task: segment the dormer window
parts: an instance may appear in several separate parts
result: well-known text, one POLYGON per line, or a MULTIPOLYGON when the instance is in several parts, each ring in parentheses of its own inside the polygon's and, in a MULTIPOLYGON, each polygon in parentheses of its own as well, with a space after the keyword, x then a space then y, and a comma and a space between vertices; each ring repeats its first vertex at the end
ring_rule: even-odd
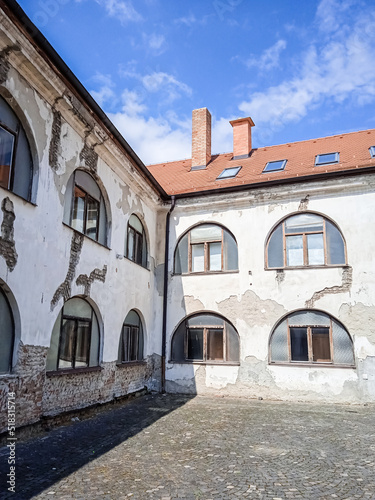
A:
POLYGON ((369 149, 371 157, 374 158, 375 158, 375 146, 371 146, 369 149))
POLYGON ((225 168, 220 174, 217 178, 216 180, 227 179, 236 177, 236 176, 240 170, 241 170, 242 166, 239 166, 235 167, 225 168))
POLYGON ((336 152, 335 153, 331 153, 316 155, 315 160, 315 166, 337 163, 339 162, 339 154, 340 153, 336 152))
POLYGON ((281 160, 268 162, 263 170, 263 173, 266 172, 280 171, 285 169, 285 164, 286 166, 287 160, 285 159, 283 160, 281 160))

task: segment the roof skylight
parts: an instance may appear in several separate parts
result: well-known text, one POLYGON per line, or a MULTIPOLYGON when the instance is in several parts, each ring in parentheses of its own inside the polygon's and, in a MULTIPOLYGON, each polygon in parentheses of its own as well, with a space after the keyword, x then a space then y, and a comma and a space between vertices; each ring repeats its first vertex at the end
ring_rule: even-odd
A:
POLYGON ((369 149, 370 153, 372 158, 375 158, 375 146, 371 146, 369 149))
POLYGON ((268 162, 263 170, 263 174, 265 172, 270 172, 284 170, 287 160, 285 159, 283 160, 281 160, 268 162))
POLYGON ((243 166, 237 166, 235 167, 225 168, 220 174, 217 178, 216 180, 233 178, 236 177, 236 176, 242 167, 243 166))
POLYGON ((315 166, 327 164, 339 163, 339 154, 340 153, 336 152, 335 153, 331 153, 316 155, 315 160, 315 166))

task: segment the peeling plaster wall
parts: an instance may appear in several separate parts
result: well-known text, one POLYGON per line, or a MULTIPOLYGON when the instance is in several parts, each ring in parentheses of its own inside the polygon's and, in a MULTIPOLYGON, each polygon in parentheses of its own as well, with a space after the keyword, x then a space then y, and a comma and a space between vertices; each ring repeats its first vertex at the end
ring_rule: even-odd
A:
POLYGON ((185 364, 167 362, 167 389, 173 392, 188 392, 286 399, 336 401, 356 403, 375 400, 375 269, 373 265, 375 238, 369 228, 373 226, 372 213, 375 208, 375 183, 372 177, 361 176, 353 179, 330 180, 323 183, 302 184, 229 195, 225 198, 215 195, 206 198, 179 200, 171 218, 170 256, 174 253, 176 242, 183 233, 197 223, 208 222, 218 223, 229 229, 237 240, 239 255, 239 272, 227 274, 172 276, 173 262, 169 262, 168 329, 167 353, 169 361, 171 340, 175 328, 185 316, 195 312, 212 311, 222 315, 236 327, 240 338, 240 366, 185 364), (356 368, 347 368, 312 366, 271 366, 268 361, 268 345, 270 335, 276 323, 289 312, 307 308, 323 310, 343 323, 353 338, 356 368), (342 231, 347 245, 348 265, 330 268, 271 270, 265 270, 264 249, 268 234, 279 221, 290 214, 306 211, 321 213, 334 221, 342 231))
POLYGON ((160 283, 154 268, 163 264, 165 213, 157 195, 134 167, 129 159, 109 138, 86 109, 38 55, 30 44, 5 17, 0 8, 0 57, 6 62, 0 73, 0 91, 18 115, 28 136, 35 164, 32 204, 0 187, 1 225, 0 250, 0 278, 10 289, 19 313, 19 322, 16 326, 16 346, 20 346, 14 356, 15 361, 11 375, 0 375, 0 413, 5 415, 6 393, 14 389, 17 395, 17 425, 23 425, 36 421, 44 414, 51 414, 108 400, 147 386, 157 389, 160 383, 161 325, 162 297, 155 292, 160 283), (99 318, 101 335, 100 360, 102 371, 46 378, 45 365, 53 327, 65 300, 77 295, 84 296, 92 303, 99 318), (69 178, 78 166, 94 174, 106 195, 110 235, 108 248, 74 231, 63 222, 65 195, 69 178), (126 316, 131 309, 136 309, 141 317, 144 333, 144 364, 116 367, 121 329, 126 316), (148 269, 144 268, 124 258, 127 222, 132 212, 139 216, 144 224, 148 242, 148 269), (17 51, 9 49, 17 39, 17 51))

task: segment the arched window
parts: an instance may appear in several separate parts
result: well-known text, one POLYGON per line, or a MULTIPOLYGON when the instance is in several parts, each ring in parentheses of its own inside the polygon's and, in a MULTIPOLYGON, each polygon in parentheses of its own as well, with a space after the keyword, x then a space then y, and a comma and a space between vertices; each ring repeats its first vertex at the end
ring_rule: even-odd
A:
POLYGON ((65 196, 64 217, 63 221, 74 229, 86 235, 92 239, 104 245, 107 245, 107 215, 104 201, 102 193, 97 183, 89 173, 81 170, 76 170, 70 178, 68 182, 65 196))
POLYGON ((281 321, 274 329, 270 338, 270 363, 294 363, 332 365, 343 365, 354 366, 353 344, 349 334, 342 324, 327 314, 320 311, 310 310, 301 310, 290 314, 281 321))
POLYGON ((0 374, 9 373, 12 367, 12 362, 14 342, 14 324, 13 315, 8 300, 0 287, 0 342, 1 346, 0 351, 0 374))
POLYGON ((29 201, 31 197, 31 186, 33 170, 33 163, 29 143, 24 130, 19 120, 11 108, 4 99, 0 95, 0 186, 11 191, 29 201))
POLYGON ((239 363, 239 338, 236 330, 230 323, 221 317, 215 314, 202 313, 190 316, 184 319, 177 328, 172 339, 171 360, 175 362, 192 362, 217 363, 239 363))
POLYGON ((312 213, 301 213, 299 214, 290 216, 278 224, 274 229, 268 239, 266 247, 266 268, 276 268, 321 266, 346 265, 346 253, 344 240, 338 228, 330 221, 326 218, 320 215, 312 213))
POLYGON ((122 329, 119 350, 119 362, 124 363, 142 360, 143 358, 143 346, 144 344, 142 322, 138 314, 135 310, 131 310, 126 317, 122 329))
POLYGON ((144 229, 142 224, 140 220, 136 215, 132 214, 129 219, 128 223, 127 234, 126 257, 136 263, 144 267, 147 267, 147 243, 144 229))
POLYGON ((191 229, 181 237, 177 245, 175 253, 174 270, 175 274, 203 273, 233 271, 238 270, 238 257, 237 244, 235 239, 228 230, 217 224, 201 224, 191 229))
POLYGON ((99 365, 99 352, 100 338, 98 321, 95 312, 89 303, 83 299, 78 297, 74 297, 65 303, 57 318, 52 332, 51 343, 47 358, 47 371, 52 371, 70 369, 76 369, 97 366, 99 365))

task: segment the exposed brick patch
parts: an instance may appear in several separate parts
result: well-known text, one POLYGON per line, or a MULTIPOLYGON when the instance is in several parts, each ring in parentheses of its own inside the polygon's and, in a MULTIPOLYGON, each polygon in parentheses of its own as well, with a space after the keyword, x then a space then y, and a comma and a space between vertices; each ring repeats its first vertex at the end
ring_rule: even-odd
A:
POLYGON ((285 271, 283 270, 277 270, 276 273, 276 280, 278 284, 281 284, 285 279, 285 271))
POLYGON ((97 268, 92 271, 89 276, 88 276, 84 274, 79 275, 75 283, 79 286, 84 286, 84 295, 90 296, 91 285, 95 280, 100 281, 104 283, 105 281, 107 271, 107 267, 108 266, 104 265, 102 270, 101 270, 97 268))
POLYGON ((52 133, 49 150, 49 162, 51 167, 54 171, 58 171, 59 164, 58 160, 61 152, 61 114, 59 111, 53 110, 53 114, 52 133))
POLYGON ((309 198, 310 196, 308 193, 305 198, 301 199, 298 209, 298 211, 304 211, 308 209, 309 198))
POLYGON ((92 172, 97 172, 98 155, 95 151, 93 147, 89 147, 85 142, 85 144, 80 154, 80 161, 83 161, 86 167, 92 172))
POLYGON ((3 211, 3 221, 1 225, 0 248, 0 253, 4 258, 9 271, 13 271, 17 263, 18 256, 15 248, 14 233, 14 221, 16 217, 14 211, 14 207, 12 201, 7 197, 2 200, 1 210, 3 211))
POLYGON ((329 294, 333 294, 342 293, 349 291, 352 285, 352 273, 353 271, 351 266, 343 267, 342 276, 342 284, 337 286, 327 287, 320 291, 315 292, 311 298, 305 302, 306 307, 310 308, 314 307, 316 301, 320 299, 324 296, 329 294))
POLYGON ((72 238, 71 245, 69 265, 66 277, 62 284, 58 287, 52 299, 51 304, 51 310, 53 310, 56 305, 61 297, 66 301, 71 297, 71 285, 73 281, 75 274, 76 268, 79 261, 84 239, 84 235, 78 233, 74 231, 72 238))
POLYGON ((18 360, 13 374, 8 376, 2 376, 0 379, 0 432, 2 432, 7 428, 6 416, 7 398, 8 392, 15 392, 16 396, 16 426, 18 427, 38 421, 40 419, 42 410, 42 400, 44 388, 45 370, 46 357, 48 348, 39 346, 24 345, 20 343, 18 354, 18 360))

